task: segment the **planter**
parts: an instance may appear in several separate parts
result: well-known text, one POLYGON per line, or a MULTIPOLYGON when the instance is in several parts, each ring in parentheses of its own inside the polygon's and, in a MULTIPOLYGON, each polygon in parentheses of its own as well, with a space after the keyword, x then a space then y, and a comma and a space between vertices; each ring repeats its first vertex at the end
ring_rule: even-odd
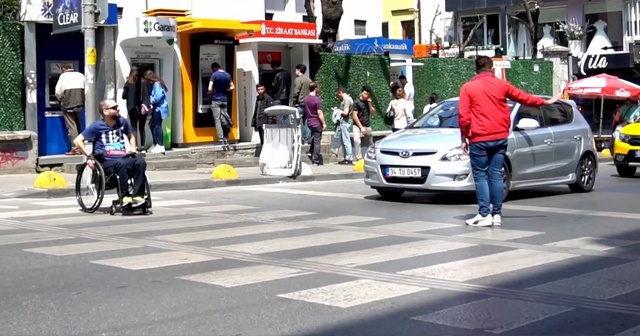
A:
POLYGON ((583 49, 582 40, 569 40, 568 42, 568 46, 572 55, 578 57, 578 58, 582 57, 583 51, 583 49))

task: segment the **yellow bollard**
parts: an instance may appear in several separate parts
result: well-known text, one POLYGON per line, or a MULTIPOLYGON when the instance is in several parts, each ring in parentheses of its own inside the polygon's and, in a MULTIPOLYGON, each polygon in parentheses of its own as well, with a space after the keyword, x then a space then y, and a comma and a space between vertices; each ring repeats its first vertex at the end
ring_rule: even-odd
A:
POLYGON ((64 176, 59 173, 52 171, 47 171, 39 174, 34 182, 33 187, 41 189, 63 189, 68 187, 67 181, 64 176))
POLYGON ((213 179, 224 180, 234 180, 239 178, 239 176, 236 169, 230 165, 226 164, 222 164, 215 167, 211 175, 212 180, 213 179))
POLYGON ((356 162, 353 168, 353 171, 358 172, 364 172, 364 159, 361 159, 356 162))
POLYGON ((603 149, 601 152, 601 157, 604 158, 610 158, 612 157, 612 153, 611 153, 610 149, 603 149))

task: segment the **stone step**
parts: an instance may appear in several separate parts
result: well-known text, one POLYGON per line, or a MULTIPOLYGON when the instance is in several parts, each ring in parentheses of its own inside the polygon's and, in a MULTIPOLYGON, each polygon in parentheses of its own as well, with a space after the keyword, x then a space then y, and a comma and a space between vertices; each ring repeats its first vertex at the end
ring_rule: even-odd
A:
POLYGON ((194 159, 181 159, 168 158, 164 159, 156 159, 147 161, 147 171, 162 171, 185 170, 197 170, 197 161, 194 159))

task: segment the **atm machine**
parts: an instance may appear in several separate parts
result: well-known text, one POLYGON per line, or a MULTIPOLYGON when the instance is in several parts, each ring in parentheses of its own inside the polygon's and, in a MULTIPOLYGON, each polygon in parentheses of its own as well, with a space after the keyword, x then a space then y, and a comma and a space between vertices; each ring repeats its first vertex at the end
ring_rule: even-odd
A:
MULTIPOLYGON (((72 65, 75 70, 79 69, 79 61, 61 60, 47 60, 45 63, 45 76, 46 80, 45 87, 45 103, 44 118, 39 120, 39 128, 45 128, 39 133, 45 135, 45 138, 39 140, 39 152, 43 155, 52 155, 63 154, 71 148, 66 127, 64 120, 64 115, 60 107, 60 103, 55 94, 55 90, 59 78, 62 73, 62 66, 67 63, 72 65)), ((84 110, 81 115, 79 128, 81 132, 85 127, 84 110)))
POLYGON ((150 59, 132 58, 131 61, 131 66, 139 69, 140 76, 143 76, 145 71, 151 70, 159 76, 162 77, 162 75, 158 72, 161 68, 161 59, 150 59))
POLYGON ((200 46, 199 55, 199 63, 197 109, 194 118, 194 127, 199 128, 215 127, 215 124, 211 110, 211 96, 208 92, 208 87, 211 76, 212 75, 211 64, 215 62, 219 63, 223 69, 226 69, 225 46, 221 45, 206 44, 200 46))

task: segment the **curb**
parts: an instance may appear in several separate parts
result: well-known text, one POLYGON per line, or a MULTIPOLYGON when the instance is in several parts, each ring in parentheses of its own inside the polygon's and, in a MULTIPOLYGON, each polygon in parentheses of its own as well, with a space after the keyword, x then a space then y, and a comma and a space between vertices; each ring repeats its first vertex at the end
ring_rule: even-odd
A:
MULTIPOLYGON (((204 180, 160 181, 155 183, 151 182, 150 185, 152 192, 163 191, 212 189, 239 186, 254 186, 271 184, 286 183, 321 182, 327 181, 357 179, 361 179, 364 173, 354 172, 349 173, 334 173, 306 176, 300 176, 294 179, 289 177, 261 177, 231 180, 212 180, 208 179, 204 180)), ((75 186, 62 189, 52 189, 48 190, 42 189, 28 189, 0 195, 0 199, 15 199, 34 198, 41 199, 58 198, 75 197, 75 186)))

